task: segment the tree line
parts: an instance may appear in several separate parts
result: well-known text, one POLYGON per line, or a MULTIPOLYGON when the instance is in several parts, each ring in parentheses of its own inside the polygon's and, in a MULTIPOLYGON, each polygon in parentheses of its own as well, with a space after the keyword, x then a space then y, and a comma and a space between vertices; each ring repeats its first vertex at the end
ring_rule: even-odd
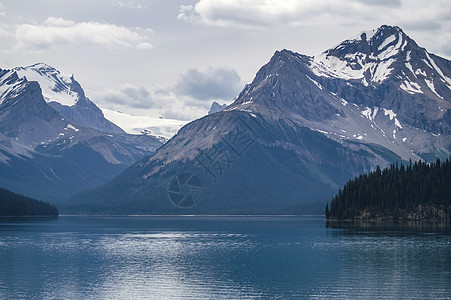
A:
POLYGON ((56 207, 48 203, 17 194, 3 188, 0 188, 0 216, 58 216, 58 211, 56 207))
POLYGON ((332 198, 331 202, 326 204, 325 213, 328 220, 361 219, 449 219, 451 212, 451 163, 449 158, 442 162, 438 159, 433 163, 427 163, 421 160, 412 164, 411 160, 407 165, 395 163, 382 170, 378 166, 375 171, 361 175, 353 180, 348 181, 343 188, 332 198))

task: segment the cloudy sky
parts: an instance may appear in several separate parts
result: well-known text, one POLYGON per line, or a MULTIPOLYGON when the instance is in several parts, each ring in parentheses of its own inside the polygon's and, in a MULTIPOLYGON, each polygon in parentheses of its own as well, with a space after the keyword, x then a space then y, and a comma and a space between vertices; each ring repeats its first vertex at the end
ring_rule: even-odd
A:
POLYGON ((383 24, 398 25, 412 38, 432 53, 451 59, 451 6, 448 0, 197 0, 38 0, 0 0, 0 69, 30 65, 37 62, 44 62, 64 72, 74 74, 90 98, 99 106, 138 115, 152 115, 187 120, 199 117, 206 113, 213 100, 226 103, 235 97, 246 83, 250 82, 260 67, 267 62, 275 51, 286 48, 307 55, 315 55, 364 30, 376 28, 383 24))

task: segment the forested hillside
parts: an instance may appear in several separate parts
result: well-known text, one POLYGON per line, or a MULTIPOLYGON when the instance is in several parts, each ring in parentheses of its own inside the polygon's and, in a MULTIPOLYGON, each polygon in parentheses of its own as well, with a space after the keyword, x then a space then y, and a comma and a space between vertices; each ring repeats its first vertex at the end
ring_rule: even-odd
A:
POLYGON ((338 193, 326 207, 326 218, 330 220, 344 220, 390 219, 394 220, 443 219, 449 219, 451 214, 451 163, 449 158, 442 163, 439 159, 434 163, 428 163, 421 161, 404 165, 393 164, 388 168, 382 170, 378 167, 376 171, 358 177, 348 182, 338 193))
POLYGON ((36 200, 31 198, 16 194, 0 187, 0 216, 58 216, 58 212, 57 208, 52 205, 42 201, 36 200))

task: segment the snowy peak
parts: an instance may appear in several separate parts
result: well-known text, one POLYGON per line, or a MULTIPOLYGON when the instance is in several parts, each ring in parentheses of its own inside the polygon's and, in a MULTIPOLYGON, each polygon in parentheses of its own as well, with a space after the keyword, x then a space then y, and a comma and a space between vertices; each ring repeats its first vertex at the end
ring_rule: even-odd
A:
MULTIPOLYGON (((311 58, 310 69, 316 76, 349 80, 354 80, 366 86, 376 87, 388 79, 393 79, 398 88, 404 92, 411 94, 422 94, 426 96, 444 102, 451 97, 451 78, 449 61, 429 53, 425 49, 420 47, 398 27, 384 25, 377 29, 362 32, 358 35, 349 39, 317 56, 311 58)), ((442 103, 442 107, 449 108, 449 103, 442 103)))
POLYGON ((38 63, 25 67, 17 67, 11 70, 0 70, 0 104, 9 99, 13 99, 18 95, 20 90, 32 85, 39 89, 39 93, 48 105, 59 113, 65 118, 69 119, 80 125, 98 130, 104 132, 121 133, 125 133, 121 128, 106 119, 100 109, 91 100, 86 97, 82 87, 75 79, 74 76, 60 71, 44 63, 38 63))
MULTIPOLYGON (((430 153, 442 148, 439 143, 435 150, 428 143, 435 144, 437 139, 449 139, 442 144, 449 145, 451 106, 451 62, 429 53, 425 49, 420 47, 398 27, 383 26, 375 30, 363 32, 316 57, 305 56, 288 50, 276 51, 270 61, 258 71, 253 82, 245 87, 239 96, 224 112, 239 111, 247 113, 254 118, 259 115, 270 120, 283 119, 325 134, 328 138, 343 143, 347 141, 376 144, 390 150, 404 159, 418 159, 417 153, 430 153)), ((446 148, 442 153, 450 153, 446 148)))
POLYGON ((349 80, 359 80, 366 86, 380 84, 392 74, 395 62, 405 58, 407 54, 407 50, 418 47, 415 42, 411 39, 398 27, 385 25, 375 30, 361 32, 358 36, 351 38, 313 58, 311 64, 311 69, 316 75, 349 80))
POLYGON ((18 77, 17 73, 15 71, 7 70, 0 70, 0 105, 4 103, 6 99, 12 98, 21 91, 24 87, 24 83, 26 83, 26 79, 18 77))
POLYGON ((349 52, 355 53, 358 52, 369 54, 382 60, 386 59, 397 54, 401 51, 405 50, 409 43, 416 43, 408 37, 402 30, 402 29, 396 26, 392 26, 382 25, 380 28, 368 31, 364 31, 355 37, 345 41, 341 44, 325 52, 331 55, 339 57, 344 53, 349 52))
POLYGON ((74 106, 78 100, 85 97, 84 92, 79 83, 75 80, 73 75, 63 73, 48 65, 43 63, 38 63, 33 65, 25 67, 20 67, 13 69, 17 73, 19 77, 24 77, 29 81, 34 81, 38 82, 41 88, 44 98, 48 102, 56 102, 66 106, 74 106))

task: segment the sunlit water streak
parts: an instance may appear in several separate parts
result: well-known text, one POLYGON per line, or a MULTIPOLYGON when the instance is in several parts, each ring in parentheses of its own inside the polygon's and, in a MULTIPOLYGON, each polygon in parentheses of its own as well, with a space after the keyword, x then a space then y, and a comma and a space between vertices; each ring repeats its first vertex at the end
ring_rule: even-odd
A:
POLYGON ((447 227, 438 229, 433 226, 389 227, 375 228, 372 224, 361 226, 350 226, 346 229, 327 227, 321 217, 70 217, 60 217, 57 221, 39 220, 30 221, 18 220, 0 221, 0 298, 129 299, 273 299, 301 298, 320 299, 340 298, 451 299, 451 235, 447 227))

